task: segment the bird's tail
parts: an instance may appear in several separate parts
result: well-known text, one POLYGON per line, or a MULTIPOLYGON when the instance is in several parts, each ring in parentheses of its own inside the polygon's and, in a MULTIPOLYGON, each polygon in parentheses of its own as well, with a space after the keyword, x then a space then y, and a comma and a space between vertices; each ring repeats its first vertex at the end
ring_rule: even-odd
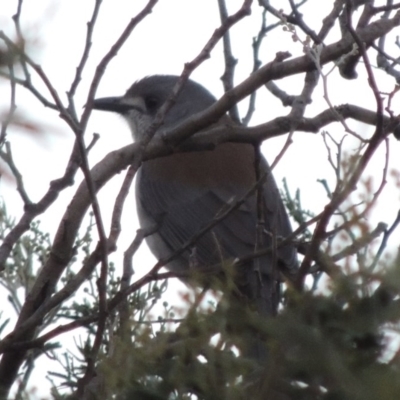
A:
POLYGON ((238 325, 243 323, 243 335, 242 352, 243 356, 257 362, 262 366, 266 364, 268 354, 267 347, 267 339, 264 327, 266 320, 276 316, 281 295, 280 290, 281 285, 279 279, 272 273, 266 273, 265 269, 262 271, 256 266, 243 266, 244 273, 239 274, 236 285, 237 292, 232 296, 232 306, 237 309, 236 314, 242 317, 237 319, 238 325))

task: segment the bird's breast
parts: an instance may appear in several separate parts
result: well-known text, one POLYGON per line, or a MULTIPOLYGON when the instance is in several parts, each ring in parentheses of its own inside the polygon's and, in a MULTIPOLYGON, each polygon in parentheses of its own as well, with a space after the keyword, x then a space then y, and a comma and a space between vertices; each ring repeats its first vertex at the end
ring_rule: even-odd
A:
POLYGON ((237 187, 245 190, 255 184, 254 151, 253 146, 245 144, 226 143, 218 146, 213 151, 207 151, 184 153, 179 153, 169 156, 148 161, 144 163, 143 168, 147 179, 165 182, 171 182, 171 184, 182 184, 189 187, 207 188, 208 189, 227 187, 237 187))

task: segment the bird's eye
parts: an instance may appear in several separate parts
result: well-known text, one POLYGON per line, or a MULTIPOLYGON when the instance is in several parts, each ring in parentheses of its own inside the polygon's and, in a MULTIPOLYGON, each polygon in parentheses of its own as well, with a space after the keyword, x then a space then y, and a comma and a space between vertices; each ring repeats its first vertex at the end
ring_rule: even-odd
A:
POLYGON ((153 113, 156 112, 159 107, 159 101, 157 98, 153 97, 147 97, 145 100, 145 102, 146 108, 149 113, 153 113))

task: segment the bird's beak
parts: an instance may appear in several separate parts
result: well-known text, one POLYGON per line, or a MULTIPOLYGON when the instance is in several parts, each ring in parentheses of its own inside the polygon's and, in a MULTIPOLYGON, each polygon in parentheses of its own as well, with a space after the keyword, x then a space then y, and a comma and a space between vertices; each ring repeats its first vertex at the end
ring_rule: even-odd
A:
POLYGON ((108 97, 104 98, 94 99, 93 104, 93 109, 105 111, 109 111, 114 112, 121 114, 125 113, 132 108, 132 107, 122 101, 122 97, 108 97))

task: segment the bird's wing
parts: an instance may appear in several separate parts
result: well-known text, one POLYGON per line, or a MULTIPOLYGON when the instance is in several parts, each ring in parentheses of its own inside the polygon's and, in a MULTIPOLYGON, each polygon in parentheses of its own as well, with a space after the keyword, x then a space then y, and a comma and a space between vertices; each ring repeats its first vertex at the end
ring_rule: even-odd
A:
MULTIPOLYGON (((149 243, 152 251, 159 257, 165 257, 182 246, 202 229, 214 221, 217 216, 231 205, 240 203, 237 208, 221 221, 216 224, 194 244, 195 252, 195 261, 208 265, 217 263, 226 258, 236 258, 251 254, 256 240, 257 224, 256 194, 245 197, 255 183, 253 146, 240 144, 223 144, 212 152, 178 154, 171 157, 149 161, 143 165, 137 180, 137 196, 139 215, 142 225, 148 223, 161 222, 158 232, 149 243)), ((264 246, 272 246, 272 235, 286 236, 292 231, 281 199, 273 178, 269 175, 263 187, 265 218, 264 246)), ((276 256, 288 266, 295 263, 295 251, 290 247, 279 249, 276 256)), ((261 167, 264 172, 270 171, 267 163, 263 161, 261 167)), ((189 259, 189 250, 185 257, 189 259)))

